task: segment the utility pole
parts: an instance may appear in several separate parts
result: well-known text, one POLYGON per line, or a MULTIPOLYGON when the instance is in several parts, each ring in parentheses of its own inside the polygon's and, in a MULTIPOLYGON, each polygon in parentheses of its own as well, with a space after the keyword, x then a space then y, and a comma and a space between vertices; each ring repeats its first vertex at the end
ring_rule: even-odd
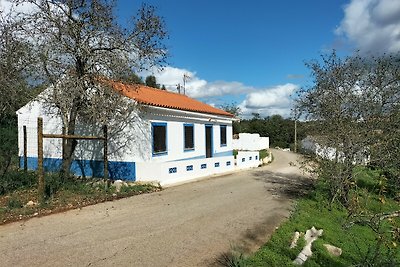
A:
POLYGON ((177 85, 178 94, 180 94, 181 90, 181 86, 179 82, 177 85))
POLYGON ((294 116, 295 114, 294 119, 294 152, 297 153, 297 110, 295 107, 294 116))
POLYGON ((294 152, 297 153, 297 118, 295 118, 295 122, 293 123, 295 123, 294 132, 294 152))

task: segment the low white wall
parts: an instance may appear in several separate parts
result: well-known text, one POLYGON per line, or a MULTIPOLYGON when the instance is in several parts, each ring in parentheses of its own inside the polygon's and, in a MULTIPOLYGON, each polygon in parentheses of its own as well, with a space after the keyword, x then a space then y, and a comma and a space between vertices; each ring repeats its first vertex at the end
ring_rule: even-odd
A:
POLYGON ((236 158, 236 169, 242 169, 254 167, 258 167, 261 163, 258 151, 239 151, 236 158))
POLYGON ((265 149, 269 149, 269 137, 260 137, 260 141, 259 142, 260 146, 260 150, 265 149))
POLYGON ((152 162, 140 162, 136 163, 136 181, 158 181, 162 185, 166 185, 191 180, 197 178, 230 171, 233 171, 235 167, 234 156, 228 156, 226 157, 222 157, 198 159, 156 163, 152 162))
POLYGON ((233 139, 233 149, 241 150, 245 150, 256 151, 269 148, 269 137, 262 137, 258 134, 243 133, 239 133, 239 139, 233 139))

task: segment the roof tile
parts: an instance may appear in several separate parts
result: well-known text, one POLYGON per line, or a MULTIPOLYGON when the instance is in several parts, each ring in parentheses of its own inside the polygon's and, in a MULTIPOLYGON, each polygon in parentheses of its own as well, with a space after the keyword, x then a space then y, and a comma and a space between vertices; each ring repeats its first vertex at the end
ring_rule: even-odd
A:
POLYGON ((185 95, 163 90, 153 88, 142 85, 132 85, 126 84, 119 82, 113 82, 112 84, 113 88, 125 96, 135 100, 139 103, 154 106, 188 111, 219 115, 230 117, 234 117, 234 115, 223 110, 216 108, 204 103, 189 97, 185 95))

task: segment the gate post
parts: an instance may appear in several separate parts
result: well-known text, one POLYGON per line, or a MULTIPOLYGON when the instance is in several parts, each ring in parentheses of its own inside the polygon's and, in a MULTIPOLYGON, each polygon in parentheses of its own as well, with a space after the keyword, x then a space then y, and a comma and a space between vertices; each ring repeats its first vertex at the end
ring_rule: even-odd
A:
POLYGON ((107 157, 108 151, 108 140, 107 125, 104 125, 103 128, 104 146, 104 161, 103 159, 104 165, 104 179, 108 179, 108 155, 107 157))
POLYGON ((23 156, 24 170, 26 173, 27 169, 27 129, 25 125, 23 127, 23 156))
POLYGON ((43 158, 43 120, 40 116, 37 121, 37 125, 38 143, 38 201, 40 204, 44 204, 44 187, 45 187, 44 183, 44 179, 43 158))

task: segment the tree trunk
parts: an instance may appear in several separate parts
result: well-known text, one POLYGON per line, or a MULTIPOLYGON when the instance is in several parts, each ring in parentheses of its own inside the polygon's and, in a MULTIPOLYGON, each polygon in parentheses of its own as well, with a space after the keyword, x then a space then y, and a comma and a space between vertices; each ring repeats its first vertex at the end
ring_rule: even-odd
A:
MULTIPOLYGON (((69 176, 70 170, 72 163, 73 159, 73 155, 77 142, 75 139, 66 139, 66 141, 62 143, 64 144, 62 159, 63 159, 61 168, 60 172, 63 180, 69 176)), ((67 129, 66 134, 69 135, 74 135, 75 131, 76 121, 78 113, 78 105, 79 99, 75 99, 73 102, 73 106, 70 112, 69 118, 67 124, 67 129)))

